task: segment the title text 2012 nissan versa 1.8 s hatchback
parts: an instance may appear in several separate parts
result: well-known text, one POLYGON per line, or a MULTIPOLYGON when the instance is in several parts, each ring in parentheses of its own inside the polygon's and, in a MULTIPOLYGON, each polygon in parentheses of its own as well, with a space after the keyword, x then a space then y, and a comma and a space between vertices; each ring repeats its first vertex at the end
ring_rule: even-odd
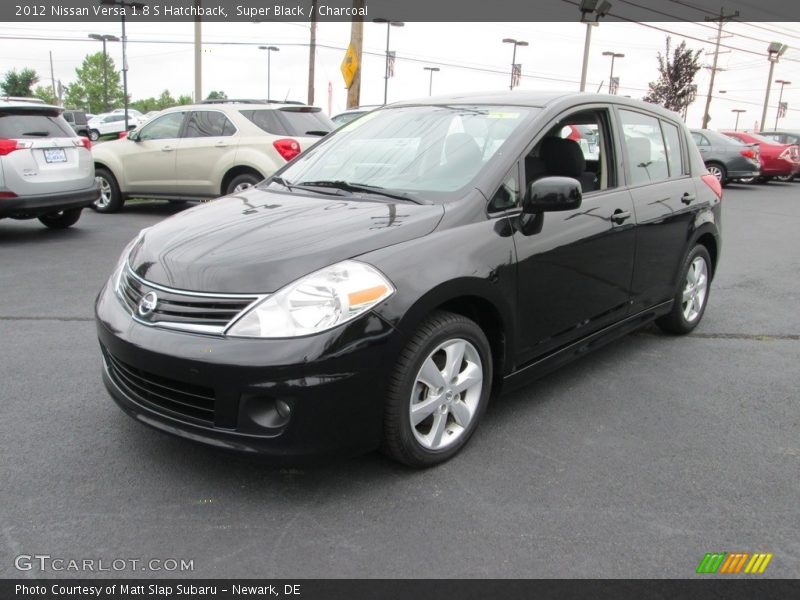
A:
POLYGON ((525 381, 653 320, 670 333, 688 333, 703 317, 720 251, 720 183, 707 170, 678 115, 648 104, 610 95, 516 93, 438 98, 390 105, 345 125, 255 187, 181 213, 141 232, 129 245, 95 303, 106 385, 117 403, 134 418, 160 430, 214 446, 290 459, 381 449, 403 463, 423 468, 449 459, 465 445, 500 386, 525 381))

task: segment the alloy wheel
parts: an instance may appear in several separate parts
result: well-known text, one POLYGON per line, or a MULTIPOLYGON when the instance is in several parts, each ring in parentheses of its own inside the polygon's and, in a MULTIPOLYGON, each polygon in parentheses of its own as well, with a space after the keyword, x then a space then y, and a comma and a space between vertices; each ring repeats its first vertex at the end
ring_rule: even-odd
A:
POLYGON ((104 177, 95 177, 100 186, 100 195, 94 203, 95 207, 102 209, 107 207, 111 201, 112 197, 112 191, 110 183, 104 177))
POLYGON ((412 431, 417 442, 427 450, 439 451, 452 446, 469 426, 479 406, 483 382, 483 366, 477 349, 468 341, 458 338, 445 341, 434 349, 425 360, 416 376, 409 405, 409 414, 412 431))
POLYGON ((698 318, 702 311, 706 297, 708 288, 708 267, 705 260, 702 256, 697 256, 692 262, 687 272, 686 280, 682 297, 682 302, 683 316, 688 323, 692 323, 698 318))

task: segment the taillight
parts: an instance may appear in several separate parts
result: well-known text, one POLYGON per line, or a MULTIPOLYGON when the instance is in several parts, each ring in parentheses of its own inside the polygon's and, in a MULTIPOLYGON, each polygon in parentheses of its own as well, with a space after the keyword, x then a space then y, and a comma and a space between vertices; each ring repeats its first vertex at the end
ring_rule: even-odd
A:
POLYGON ((722 200, 722 186, 720 181, 713 175, 709 174, 704 174, 701 178, 706 185, 714 192, 718 199, 722 200))
POLYGON ((6 199, 18 197, 15 193, 6 191, 7 192, 1 191, 0 192, 0 199, 6 199))
POLYGON ((0 138, 0 156, 4 156, 9 154, 14 151, 22 149, 31 148, 33 144, 31 141, 14 139, 10 139, 0 138))
POLYGON ((124 132, 119 132, 118 137, 118 139, 124 139, 127 137, 128 133, 128 131, 122 131, 124 132))
POLYGON ((779 155, 779 159, 790 161, 794 161, 798 160, 799 153, 798 150, 798 146, 789 146, 784 149, 782 153, 779 155))
POLYGON ((748 149, 741 150, 740 153, 743 157, 753 159, 755 160, 757 158, 756 153, 753 149, 748 148, 748 149))
POLYGON ((289 161, 298 155, 301 151, 300 145, 297 141, 290 138, 283 138, 274 141, 273 145, 284 160, 289 161))
POLYGON ((90 139, 84 136, 80 136, 77 138, 73 139, 73 144, 77 147, 82 146, 88 150, 91 150, 92 145, 90 139))

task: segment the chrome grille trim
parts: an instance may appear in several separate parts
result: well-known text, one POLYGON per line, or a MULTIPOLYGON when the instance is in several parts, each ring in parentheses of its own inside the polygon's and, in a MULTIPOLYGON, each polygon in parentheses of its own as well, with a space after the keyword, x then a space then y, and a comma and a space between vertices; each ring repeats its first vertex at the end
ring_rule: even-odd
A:
POLYGON ((175 289, 149 281, 138 275, 126 263, 119 278, 117 296, 136 322, 148 326, 199 334, 222 336, 229 327, 246 313, 251 307, 265 299, 269 295, 247 294, 212 293, 175 289), (139 312, 139 304, 143 296, 152 290, 161 294, 155 309, 143 317, 139 312))

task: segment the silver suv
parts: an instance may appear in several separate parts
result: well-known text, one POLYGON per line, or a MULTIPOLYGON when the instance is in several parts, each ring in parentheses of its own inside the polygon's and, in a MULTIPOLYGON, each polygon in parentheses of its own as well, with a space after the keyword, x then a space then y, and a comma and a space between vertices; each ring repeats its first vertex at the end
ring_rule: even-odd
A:
POLYGON ((77 222, 84 207, 92 205, 99 195, 99 187, 95 180, 90 141, 77 135, 61 115, 62 108, 22 98, 0 98, 0 218, 28 219, 37 218, 47 227, 59 229, 68 227, 77 222))
POLYGON ((268 104, 238 101, 218 102, 175 107, 160 112, 125 138, 97 145, 93 152, 97 176, 102 186, 102 196, 94 205, 95 210, 108 213, 118 211, 129 197, 144 197, 175 201, 212 199, 227 194, 236 193, 257 183, 273 173, 336 127, 317 107, 292 104, 268 104))

